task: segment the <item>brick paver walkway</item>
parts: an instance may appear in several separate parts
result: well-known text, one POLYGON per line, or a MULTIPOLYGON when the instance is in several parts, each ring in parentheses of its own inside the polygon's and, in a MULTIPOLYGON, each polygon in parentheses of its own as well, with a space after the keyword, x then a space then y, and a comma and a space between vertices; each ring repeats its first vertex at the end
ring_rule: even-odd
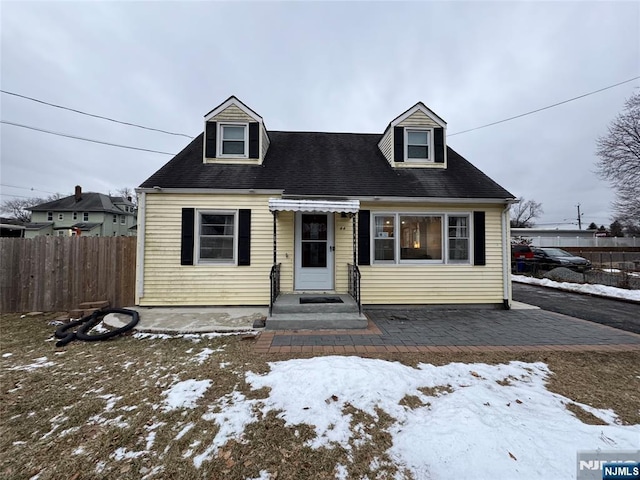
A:
POLYGON ((590 350, 613 351, 640 351, 640 335, 564 315, 542 310, 444 310, 422 309, 394 310, 368 310, 369 326, 366 330, 282 331, 263 331, 255 345, 256 353, 277 353, 300 352, 327 353, 414 352, 541 351, 581 351, 590 350))

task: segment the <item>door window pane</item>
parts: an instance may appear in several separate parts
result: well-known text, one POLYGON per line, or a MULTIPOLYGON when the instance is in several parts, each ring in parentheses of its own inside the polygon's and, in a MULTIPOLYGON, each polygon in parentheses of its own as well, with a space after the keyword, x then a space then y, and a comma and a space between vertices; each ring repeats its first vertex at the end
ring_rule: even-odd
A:
POLYGON ((302 214, 302 240, 327 240, 327 215, 314 215, 302 214))
POLYGON ((327 267, 327 247, 326 242, 318 242, 308 241, 302 243, 302 258, 301 267, 316 267, 323 268, 327 267))

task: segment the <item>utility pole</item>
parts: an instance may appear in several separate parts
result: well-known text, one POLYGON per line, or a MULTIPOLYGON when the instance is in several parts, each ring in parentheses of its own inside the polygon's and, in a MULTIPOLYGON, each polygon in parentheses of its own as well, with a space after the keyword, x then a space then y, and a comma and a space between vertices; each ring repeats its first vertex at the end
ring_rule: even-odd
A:
POLYGON ((579 230, 581 230, 581 217, 580 208, 580 204, 578 204, 577 207, 578 214, 577 218, 578 222, 579 230))

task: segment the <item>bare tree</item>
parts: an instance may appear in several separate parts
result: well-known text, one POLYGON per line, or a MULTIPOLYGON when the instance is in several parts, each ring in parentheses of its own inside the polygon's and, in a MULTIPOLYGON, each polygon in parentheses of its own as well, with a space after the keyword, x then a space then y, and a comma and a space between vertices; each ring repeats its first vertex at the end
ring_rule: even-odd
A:
POLYGON ((123 187, 116 190, 116 193, 126 199, 130 198, 132 203, 136 206, 137 206, 137 198, 136 193, 134 189, 130 187, 123 187))
POLYGON ((635 93, 626 101, 624 111, 608 126, 608 134, 597 139, 597 154, 599 158, 597 163, 598 173, 601 177, 609 181, 616 192, 616 199, 614 203, 615 217, 627 224, 636 225, 640 224, 640 93, 635 93))
POLYGON ((533 200, 525 200, 524 198, 520 198, 518 203, 512 205, 510 210, 511 220, 511 228, 531 228, 534 224, 534 219, 539 218, 543 211, 542 204, 533 200))
POLYGON ((7 215, 12 218, 24 223, 29 223, 31 220, 31 211, 27 210, 27 208, 61 198, 61 194, 54 194, 47 197, 14 198, 3 201, 0 205, 0 212, 7 215))

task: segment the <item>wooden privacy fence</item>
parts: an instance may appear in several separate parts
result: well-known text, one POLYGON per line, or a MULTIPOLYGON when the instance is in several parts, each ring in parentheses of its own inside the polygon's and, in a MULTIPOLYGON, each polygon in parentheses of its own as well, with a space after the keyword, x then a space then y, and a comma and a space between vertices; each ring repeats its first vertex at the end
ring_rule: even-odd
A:
POLYGON ((0 238, 0 312, 55 311, 69 311, 86 301, 108 300, 113 308, 134 305, 136 249, 136 237, 50 237, 44 236, 31 239, 17 238, 0 238))

